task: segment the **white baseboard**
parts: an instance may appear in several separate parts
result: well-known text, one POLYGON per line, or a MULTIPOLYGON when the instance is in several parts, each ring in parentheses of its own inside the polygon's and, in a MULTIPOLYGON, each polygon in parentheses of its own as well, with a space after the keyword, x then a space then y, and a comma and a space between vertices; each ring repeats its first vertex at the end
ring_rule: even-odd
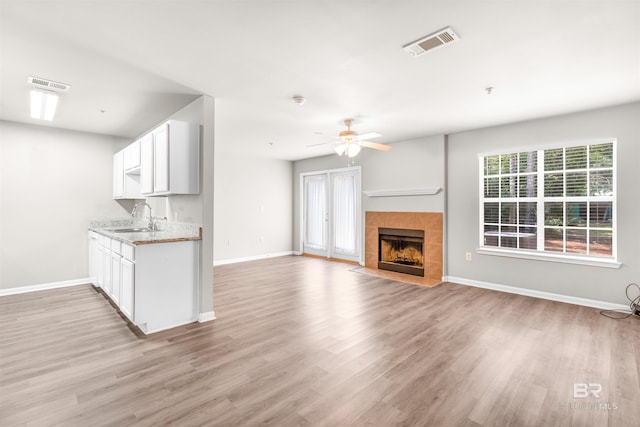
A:
POLYGON ((197 321, 200 323, 211 321, 216 319, 215 312, 213 311, 209 311, 211 312, 199 313, 197 321))
POLYGON ((301 256, 303 252, 301 251, 293 251, 292 254, 297 256, 301 256))
POLYGON ((219 260, 213 262, 214 267, 224 265, 244 262, 258 260, 266 259, 274 257, 278 257, 292 255, 295 253, 292 251, 285 251, 283 252, 279 252, 275 253, 265 254, 248 257, 237 258, 233 259, 219 260))
POLYGON ((444 276, 443 281, 481 288, 522 295, 534 297, 549 300, 590 307, 608 310, 628 310, 629 306, 623 304, 619 304, 577 297, 547 292, 523 288, 509 286, 450 276, 444 276))
POLYGON ((33 285, 4 289, 0 289, 0 296, 19 294, 33 292, 37 291, 54 289, 67 287, 80 285, 84 285, 92 283, 92 278, 82 278, 80 279, 71 280, 56 282, 33 285))

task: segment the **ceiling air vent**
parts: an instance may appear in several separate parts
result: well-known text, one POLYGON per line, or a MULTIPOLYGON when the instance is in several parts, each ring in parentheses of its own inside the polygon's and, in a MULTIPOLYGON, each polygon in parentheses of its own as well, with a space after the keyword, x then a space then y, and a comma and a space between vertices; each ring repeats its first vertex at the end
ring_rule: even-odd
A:
POLYGON ((60 93, 65 93, 69 91, 70 85, 63 83, 53 81, 46 79, 30 76, 28 78, 28 83, 33 86, 42 89, 52 91, 60 93))
POLYGON ((416 57, 428 51, 445 45, 460 39, 458 35, 453 30, 450 26, 445 28, 404 46, 402 48, 412 56, 416 57))

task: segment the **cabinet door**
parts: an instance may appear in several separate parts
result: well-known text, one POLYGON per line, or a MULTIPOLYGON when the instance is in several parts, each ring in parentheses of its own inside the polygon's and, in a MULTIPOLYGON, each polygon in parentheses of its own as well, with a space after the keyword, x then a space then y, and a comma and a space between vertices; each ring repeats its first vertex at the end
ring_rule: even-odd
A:
POLYGON ((89 276, 92 283, 97 287, 98 277, 97 269, 98 261, 98 249, 97 238, 92 238, 89 234, 88 244, 88 248, 89 276))
POLYGON ((121 256, 113 251, 111 254, 111 298, 118 306, 120 302, 120 295, 121 289, 120 285, 121 281, 121 256))
POLYGON ((124 152, 120 151, 114 155, 113 168, 113 198, 119 198, 123 197, 124 193, 124 166, 123 161, 124 157, 124 152))
POLYGON ((104 247, 103 249, 101 262, 103 270, 103 282, 102 287, 105 293, 110 297, 112 293, 112 279, 111 275, 112 271, 111 266, 111 251, 104 247))
POLYGON ((121 264, 121 286, 120 309, 123 314, 133 322, 134 320, 134 288, 135 274, 134 276, 135 264, 131 261, 122 257, 121 264))
POLYGON ((140 167, 141 158, 140 149, 140 140, 138 140, 126 147, 124 151, 124 170, 127 171, 140 167))
POLYGON ((154 190, 154 182, 153 178, 154 172, 154 156, 153 137, 151 133, 149 133, 142 138, 140 142, 141 146, 141 171, 140 169, 141 177, 140 176, 141 184, 141 193, 144 195, 152 194, 154 190))
POLYGON ((97 276, 96 281, 96 285, 99 287, 104 287, 104 253, 105 249, 100 243, 99 241, 96 241, 97 250, 96 251, 96 267, 97 271, 96 272, 97 276))
POLYGON ((161 126, 152 132, 153 136, 154 162, 154 184, 153 182, 154 193, 164 193, 168 192, 170 188, 169 183, 170 178, 169 173, 169 143, 168 124, 166 124, 161 126))

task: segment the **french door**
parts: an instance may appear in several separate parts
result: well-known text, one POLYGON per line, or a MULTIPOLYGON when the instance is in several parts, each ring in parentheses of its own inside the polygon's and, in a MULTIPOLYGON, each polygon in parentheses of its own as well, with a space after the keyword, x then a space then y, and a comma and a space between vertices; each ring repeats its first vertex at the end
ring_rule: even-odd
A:
POLYGON ((336 258, 354 261, 360 261, 361 255, 361 231, 360 168, 349 168, 319 173, 303 174, 303 214, 302 218, 303 252, 309 254, 331 258, 336 258))

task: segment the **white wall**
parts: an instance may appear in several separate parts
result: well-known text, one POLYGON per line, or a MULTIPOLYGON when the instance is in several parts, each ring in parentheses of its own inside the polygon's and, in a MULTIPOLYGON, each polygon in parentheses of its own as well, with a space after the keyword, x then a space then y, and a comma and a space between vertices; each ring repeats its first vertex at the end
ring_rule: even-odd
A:
POLYGON ((292 165, 290 161, 268 159, 216 151, 214 189, 214 258, 216 262, 272 255, 292 251, 292 165))
POLYGON ((453 134, 448 137, 448 275, 455 277, 615 303, 627 303, 624 293, 625 286, 631 282, 638 282, 640 275, 640 224, 638 220, 640 171, 638 160, 640 156, 640 103, 625 105, 580 113, 453 134), (618 140, 617 152, 618 170, 617 176, 618 190, 618 255, 623 267, 615 269, 509 258, 475 254, 479 241, 478 202, 478 153, 499 150, 509 150, 520 147, 532 147, 567 141, 590 140, 615 136, 618 140), (465 252, 474 252, 472 262, 465 261, 465 252))
MULTIPOLYGON (((426 137, 390 144, 393 148, 387 152, 365 149, 355 158, 355 165, 360 165, 362 170, 362 190, 403 190, 438 187, 444 189, 445 185, 445 136, 426 137)), ((363 216, 366 211, 431 212, 445 212, 445 193, 442 191, 436 195, 389 197, 368 197, 363 194, 363 216)), ((327 170, 347 167, 347 159, 334 155, 302 160, 294 162, 293 177, 294 195, 293 200, 294 218, 293 225, 294 251, 300 251, 300 174, 304 172, 327 170)))
POLYGON ((126 141, 114 137, 35 126, 0 121, 0 290, 10 288, 86 278, 88 274, 87 257, 87 230, 90 220, 124 216, 125 212, 112 198, 112 168, 113 154, 125 145, 126 141))

